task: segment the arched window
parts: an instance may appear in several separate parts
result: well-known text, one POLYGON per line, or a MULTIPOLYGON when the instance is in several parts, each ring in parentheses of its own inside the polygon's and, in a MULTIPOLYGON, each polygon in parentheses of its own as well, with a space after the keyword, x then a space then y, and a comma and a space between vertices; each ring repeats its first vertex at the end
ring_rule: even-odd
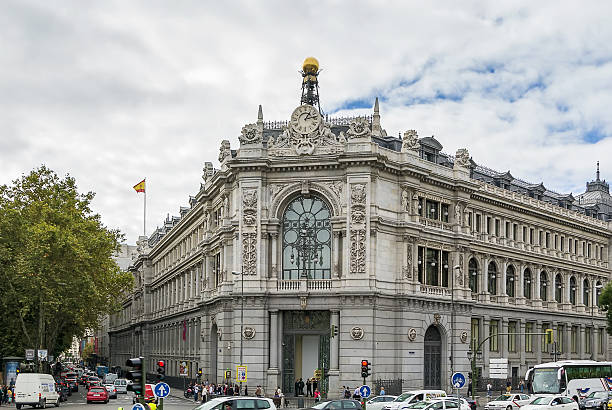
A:
POLYGON ((494 262, 490 262, 488 266, 488 292, 493 295, 495 295, 497 290, 496 281, 497 271, 496 266, 494 262))
POLYGON ((306 197, 300 196, 289 203, 283 216, 283 279, 297 279, 301 278, 316 279, 331 279, 331 215, 327 203, 315 196, 306 197))
POLYGON ((546 272, 542 271, 540 274, 540 299, 544 301, 548 301, 548 277, 546 272))
POLYGON ((526 268, 524 272, 523 283, 523 296, 528 299, 531 299, 531 281, 532 283, 531 277, 532 277, 530 269, 526 268))
POLYGON ((477 262, 475 258, 471 258, 468 265, 469 282, 469 286, 472 292, 477 293, 478 291, 478 266, 477 262))
POLYGON ((590 290, 590 285, 589 280, 585 278, 583 282, 583 288, 582 303, 586 306, 590 306, 590 300, 589 296, 590 290))
POLYGON ((562 276, 558 273, 555 277, 555 300, 558 304, 562 302, 562 297, 563 281, 562 276))
POLYGON ((572 305, 576 305, 576 295, 577 291, 576 286, 576 280, 574 276, 573 275, 570 279, 569 284, 570 288, 569 299, 570 297, 570 302, 572 305))
POLYGON ((599 306, 599 301, 601 290, 603 286, 601 282, 602 281, 597 281, 595 287, 595 305, 598 306, 599 306))
POLYGON ((511 265, 510 264, 507 268, 506 275, 506 294, 510 297, 514 297, 515 295, 515 270, 513 266, 511 265))

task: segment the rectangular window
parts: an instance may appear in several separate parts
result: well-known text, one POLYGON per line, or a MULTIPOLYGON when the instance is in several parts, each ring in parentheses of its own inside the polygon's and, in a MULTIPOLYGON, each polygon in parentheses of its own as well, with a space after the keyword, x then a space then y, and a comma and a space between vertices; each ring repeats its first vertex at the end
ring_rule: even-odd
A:
MULTIPOLYGON (((550 345, 547 343, 545 334, 544 336, 543 334, 541 337, 541 351, 547 354, 550 350, 550 345)), ((546 329, 550 329, 550 324, 548 323, 543 323, 541 333, 545 333, 546 329)))
POLYGON ((586 354, 590 354, 592 352, 591 339, 591 328, 587 328, 589 327, 585 328, 585 352, 586 354))
MULTIPOLYGON (((449 205, 447 204, 442 203, 441 206, 441 220, 444 222, 449 222, 449 205)), ((460 223, 463 221, 459 221, 460 223)))
POLYGON ((427 199, 426 202, 426 213, 425 217, 430 219, 439 220, 440 218, 440 213, 439 211, 440 203, 436 201, 434 201, 427 199))
POLYGON ((590 258, 591 258, 591 245, 589 242, 587 249, 587 257, 590 258))
POLYGON ((445 251, 442 251, 441 272, 442 270, 442 286, 444 287, 448 287, 449 285, 449 266, 448 262, 449 256, 449 252, 445 251))
POLYGON ((534 245, 534 238, 535 240, 534 235, 535 237, 534 233, 534 229, 532 228, 530 229, 529 240, 530 244, 534 245))
POLYGON ((213 270, 215 281, 215 287, 217 287, 222 283, 223 277, 222 279, 221 262, 221 255, 222 254, 218 253, 213 257, 213 270))
POLYGON ((426 285, 439 286, 439 274, 438 276, 440 261, 440 250, 432 249, 426 248, 426 285))
POLYGON ((545 247, 548 248, 550 247, 550 233, 547 232, 546 235, 546 240, 545 247))
POLYGON ((506 222, 505 225, 505 232, 506 238, 510 238, 511 236, 511 226, 510 222, 506 222))
POLYGON ((522 241, 526 243, 527 241, 527 227, 523 227, 522 234, 522 241))
POLYGON ((474 353, 479 344, 479 328, 480 320, 477 318, 472 318, 471 321, 471 342, 472 346, 471 349, 474 353))
POLYGON ((494 223, 495 225, 495 236, 498 237, 500 236, 500 220, 497 219, 496 218, 494 223))
POLYGON ((604 328, 599 328, 598 333, 598 345, 597 343, 598 350, 598 354, 602 355, 604 352, 605 335, 605 331, 604 328))
POLYGON ((515 224, 513 224, 513 234, 512 238, 515 240, 519 239, 517 238, 518 234, 518 226, 515 222, 515 224))
POLYGON ((424 263, 425 248, 420 246, 418 248, 417 263, 418 275, 418 279, 419 283, 423 283, 424 263))
POLYGON ((480 214, 476 214, 475 219, 475 225, 476 232, 481 232, 481 216, 480 214))
POLYGON ((565 250, 565 237, 562 236, 560 242, 560 249, 563 253, 565 250))
POLYGON ((425 213, 424 198, 420 197, 418 199, 418 215, 420 216, 424 216, 425 213))
POLYGON ((543 239, 543 231, 540 230, 539 233, 539 245, 542 246, 544 242, 543 239))
POLYGON ((568 241, 569 251, 571 253, 573 253, 573 241, 570 237, 568 241))
POLYGON ((511 352, 516 352, 516 340, 517 326, 517 322, 511 320, 508 324, 508 351, 511 352))
POLYGON ((564 325, 558 325, 557 328, 557 339, 556 337, 557 344, 557 348, 560 353, 563 353, 565 349, 564 342, 564 333, 565 329, 564 325))
POLYGON ((486 232, 487 234, 491 234, 492 232, 491 217, 487 216, 486 219, 486 232))
POLYGON ((571 353, 577 353, 577 348, 578 342, 577 344, 578 338, 578 327, 576 326, 572 326, 571 329, 571 336, 570 345, 571 353))
POLYGON ((558 237, 555 233, 554 238, 554 249, 557 250, 558 250, 558 237))
POLYGON ((491 336, 489 340, 489 350, 492 352, 498 352, 498 340, 499 336, 494 336, 499 333, 499 321, 497 320, 491 320, 489 326, 489 336, 491 336))
POLYGON ((533 335, 530 333, 534 333, 534 324, 528 321, 525 325, 525 352, 533 352, 533 335))

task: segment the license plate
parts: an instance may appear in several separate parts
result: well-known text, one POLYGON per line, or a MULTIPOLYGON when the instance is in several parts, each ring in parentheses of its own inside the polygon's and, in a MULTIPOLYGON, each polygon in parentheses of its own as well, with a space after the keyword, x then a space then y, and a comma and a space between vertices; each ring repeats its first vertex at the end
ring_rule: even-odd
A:
POLYGON ((98 397, 101 395, 99 394, 94 394, 94 397, 98 397))

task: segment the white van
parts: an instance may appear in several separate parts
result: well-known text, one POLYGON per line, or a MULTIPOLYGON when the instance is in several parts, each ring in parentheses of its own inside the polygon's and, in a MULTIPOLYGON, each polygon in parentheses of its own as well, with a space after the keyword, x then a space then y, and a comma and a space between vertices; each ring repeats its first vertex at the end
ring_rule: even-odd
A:
POLYGON ((38 406, 44 408, 48 404, 54 404, 57 408, 60 403, 60 396, 57 392, 54 377, 48 374, 34 373, 20 373, 17 377, 15 385, 15 398, 16 408, 19 409, 24 405, 38 406))
POLYGON ((127 394, 127 389, 128 381, 125 379, 117 379, 114 381, 114 385, 116 389, 117 393, 123 394, 127 394))
POLYGON ((118 375, 113 373, 107 373, 106 375, 105 373, 103 380, 104 380, 103 384, 113 384, 113 383, 118 377, 118 375))
POLYGON ((411 404, 418 402, 432 399, 436 398, 447 397, 446 391, 442 390, 415 390, 403 393, 394 400, 395 401, 390 402, 383 407, 383 410, 400 410, 407 407, 411 404))

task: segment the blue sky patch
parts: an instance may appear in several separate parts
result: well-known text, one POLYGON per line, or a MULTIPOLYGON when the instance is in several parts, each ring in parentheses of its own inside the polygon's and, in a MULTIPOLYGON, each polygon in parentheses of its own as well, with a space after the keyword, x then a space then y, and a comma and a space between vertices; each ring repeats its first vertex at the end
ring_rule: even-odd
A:
POLYGON ((608 136, 603 133, 603 130, 599 127, 594 127, 589 130, 583 135, 583 139, 585 142, 592 143, 596 143, 601 140, 607 137, 608 136))

